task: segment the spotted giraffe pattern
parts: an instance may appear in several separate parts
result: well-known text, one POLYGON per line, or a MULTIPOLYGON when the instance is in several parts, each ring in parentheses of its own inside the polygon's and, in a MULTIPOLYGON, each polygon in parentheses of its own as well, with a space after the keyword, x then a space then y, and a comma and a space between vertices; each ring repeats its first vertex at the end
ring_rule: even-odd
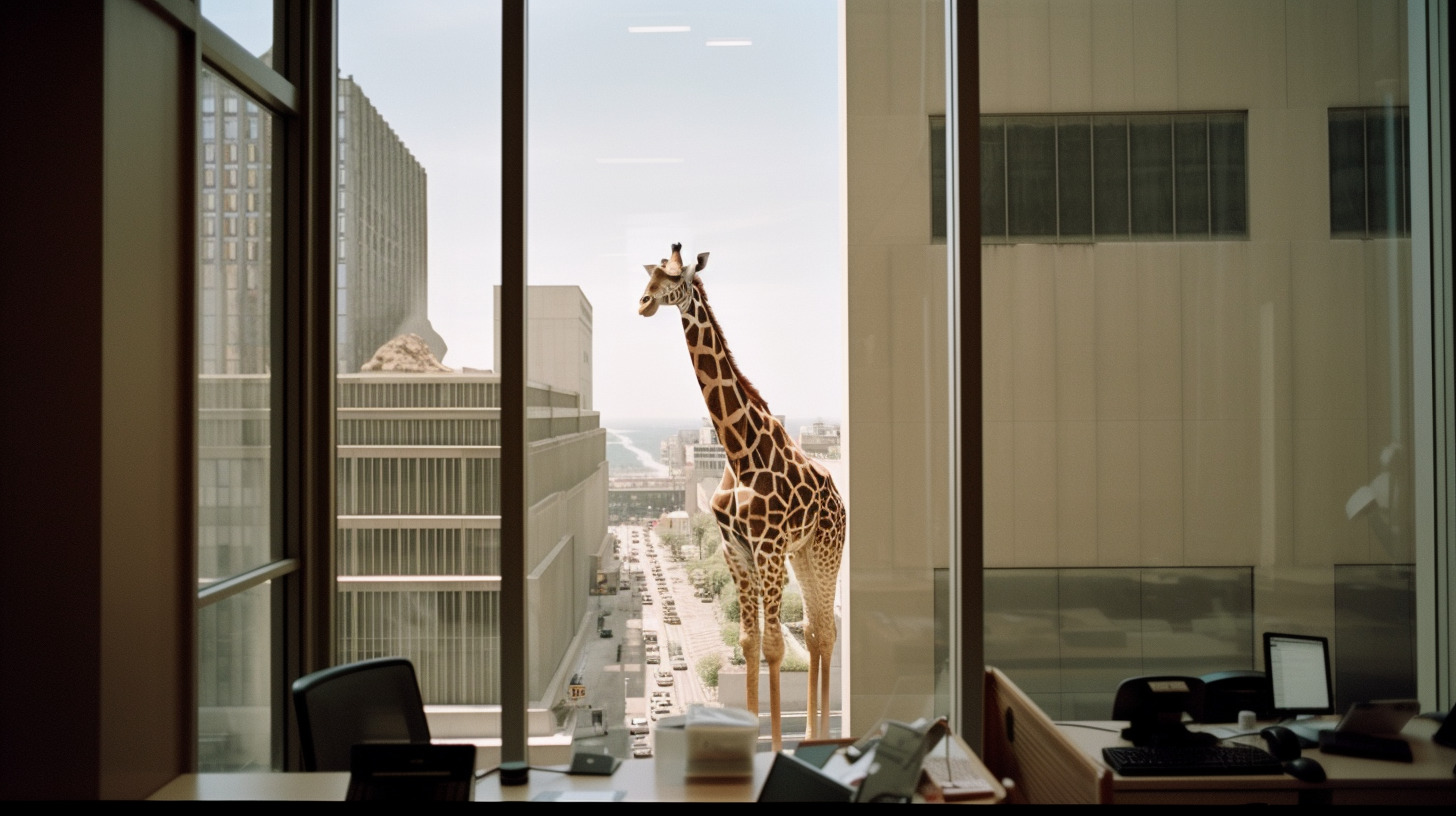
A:
POLYGON ((671 258, 646 266, 650 280, 639 302, 639 314, 650 317, 662 303, 678 307, 688 349, 707 409, 729 462, 710 504, 722 535, 725 560, 736 587, 740 608, 740 646, 747 662, 747 700, 757 712, 759 651, 768 663, 773 750, 782 748, 779 673, 785 650, 780 618, 782 591, 787 582, 786 559, 803 589, 806 619, 805 638, 810 653, 807 730, 809 739, 828 735, 829 663, 837 636, 833 605, 847 528, 844 503, 827 469, 804 454, 733 360, 697 273, 707 264, 707 253, 700 254, 693 266, 683 267, 679 244, 673 244, 671 258))

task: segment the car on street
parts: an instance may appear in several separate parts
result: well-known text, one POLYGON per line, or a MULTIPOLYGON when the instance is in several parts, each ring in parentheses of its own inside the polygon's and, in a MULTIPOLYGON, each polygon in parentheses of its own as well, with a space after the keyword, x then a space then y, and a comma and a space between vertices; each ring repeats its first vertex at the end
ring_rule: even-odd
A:
POLYGON ((656 674, 656 683, 660 686, 672 686, 674 683, 674 677, 671 671, 665 670, 658 670, 656 674))
POLYGON ((648 734, 650 727, 647 717, 634 717, 629 720, 628 731, 630 735, 644 735, 648 734))
POLYGON ((613 630, 608 628, 599 629, 599 637, 605 639, 613 637, 613 630))
POLYGON ((681 656, 672 658, 672 668, 676 671, 686 671, 688 667, 685 658, 681 656))
POLYGON ((660 664, 660 654, 655 652, 646 654, 646 664, 660 664))
POLYGON ((645 743, 643 744, 634 745, 632 753, 634 758, 649 758, 653 756, 653 750, 651 746, 645 743))

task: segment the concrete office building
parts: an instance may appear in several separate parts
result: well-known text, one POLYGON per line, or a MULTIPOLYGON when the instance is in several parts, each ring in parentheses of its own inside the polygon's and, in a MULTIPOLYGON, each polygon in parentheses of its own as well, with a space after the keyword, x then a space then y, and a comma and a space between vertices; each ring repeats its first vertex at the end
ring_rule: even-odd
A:
MULTIPOLYGON (((427 705, 491 706, 500 704, 497 589, 500 581, 499 375, 491 373, 369 373, 340 375, 338 387, 338 549, 337 650, 339 663, 387 655, 404 655, 414 660, 427 705)), ((550 422, 532 423, 530 456, 551 477, 536 484, 529 499, 533 508, 528 543, 533 642, 530 689, 533 699, 544 699, 572 641, 586 621, 591 558, 606 546, 606 483, 605 435, 595 412, 569 404, 570 392, 531 388, 527 400, 553 399, 550 422)))
POLYGON ((424 339, 437 359, 445 359, 449 347, 428 320, 427 197, 427 173, 351 76, 338 78, 338 121, 337 132, 339 232, 337 267, 336 323, 339 373, 358 371, 380 346, 399 335, 413 332, 424 339))

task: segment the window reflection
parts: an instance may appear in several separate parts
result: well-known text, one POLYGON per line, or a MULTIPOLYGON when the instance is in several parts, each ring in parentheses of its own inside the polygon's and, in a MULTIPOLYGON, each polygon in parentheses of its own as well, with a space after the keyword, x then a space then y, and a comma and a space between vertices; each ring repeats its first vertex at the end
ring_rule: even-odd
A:
POLYGON ((1169 6, 1127 26, 1113 4, 1092 2, 1082 16, 1075 50, 1045 11, 981 4, 982 104, 1028 114, 983 120, 983 201, 1015 200, 1016 174, 1041 193, 1021 224, 1056 215, 1046 178, 1056 154, 1030 133, 1090 117, 1093 242, 1087 246, 1017 244, 1017 210, 987 213, 983 249, 986 435, 987 662, 1002 666, 1056 716, 1101 719, 1121 674, 1260 669, 1256 643, 1262 630, 1328 635, 1335 650, 1336 695, 1398 696, 1412 688, 1414 612, 1405 586, 1414 560, 1411 447, 1414 407, 1405 63, 1405 4, 1376 2, 1338 20, 1282 6, 1169 6), (1289 35, 1270 47, 1210 40, 1214 31, 1279 29, 1289 35), (1049 73, 996 70, 1028 53, 1058 54, 1049 73), (1172 652, 1140 648, 1162 632, 1177 646, 1172 652), (1360 48, 1370 57, 1355 64, 1339 57, 1360 48), (1156 608, 1165 590, 1177 603, 1156 608))

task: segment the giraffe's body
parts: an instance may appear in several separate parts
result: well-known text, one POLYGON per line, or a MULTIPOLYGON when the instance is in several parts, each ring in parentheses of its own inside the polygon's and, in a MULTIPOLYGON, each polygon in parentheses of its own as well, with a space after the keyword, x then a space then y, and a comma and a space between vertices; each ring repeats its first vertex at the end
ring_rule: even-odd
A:
POLYGON ((688 349, 709 414, 729 461, 711 506, 722 533, 724 558, 734 580, 740 606, 740 645, 747 662, 747 701, 756 712, 758 701, 758 661, 760 649, 769 666, 771 725, 774 751, 781 749, 779 669, 785 652, 780 616, 783 586, 787 583, 786 560, 803 590, 806 619, 805 637, 809 653, 808 737, 826 737, 828 732, 830 660, 837 635, 833 606, 846 531, 845 505, 826 468, 803 453, 733 361, 696 273, 706 265, 707 253, 700 254, 695 266, 683 268, 679 245, 673 245, 672 258, 647 267, 651 280, 639 303, 639 313, 648 317, 663 303, 679 307, 688 349))

